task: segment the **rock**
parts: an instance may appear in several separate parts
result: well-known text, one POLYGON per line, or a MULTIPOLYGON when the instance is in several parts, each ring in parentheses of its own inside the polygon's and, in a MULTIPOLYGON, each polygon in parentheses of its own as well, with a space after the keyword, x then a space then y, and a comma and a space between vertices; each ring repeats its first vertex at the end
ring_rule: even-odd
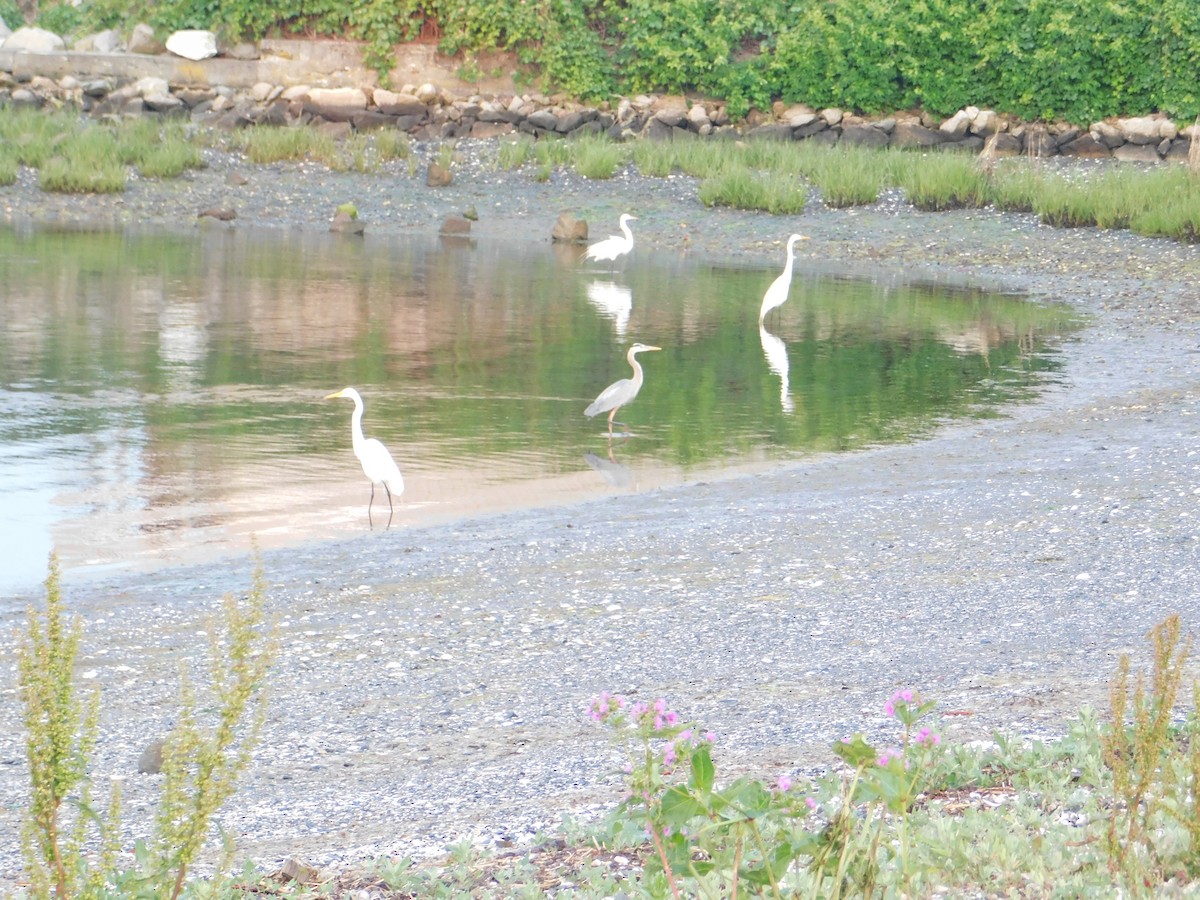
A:
POLYGON ((805 139, 830 129, 828 124, 823 118, 817 117, 810 122, 804 125, 793 128, 791 137, 794 139, 805 139))
POLYGON ((1020 155, 1024 147, 1022 139, 1006 132, 996 132, 987 140, 983 151, 986 155, 1010 157, 1020 155))
POLYGON ((365 232, 365 223, 357 219, 357 211, 349 204, 345 204, 339 208, 331 221, 330 232, 359 236, 365 232))
POLYGON ((876 147, 886 147, 889 143, 889 135, 875 126, 869 125, 861 125, 842 128, 841 143, 853 146, 876 147))
POLYGON ((525 121, 534 128, 543 129, 547 131, 556 131, 558 124, 558 117, 548 110, 538 110, 526 117, 525 121))
POLYGON ((1091 124, 1089 131, 1093 138, 1110 149, 1117 147, 1125 143, 1125 139, 1120 129, 1114 125, 1102 121, 1091 124))
POLYGON ((844 117, 844 111, 838 108, 827 108, 820 111, 821 118, 831 127, 840 124, 844 117))
POLYGON ((579 110, 570 112, 558 117, 556 131, 566 134, 574 132, 596 119, 598 113, 594 110, 579 110))
POLYGON ((280 97, 287 102, 302 101, 307 97, 312 88, 308 85, 296 85, 284 89, 280 97))
POLYGON ((651 119, 671 128, 686 125, 687 121, 687 108, 685 104, 684 106, 667 106, 655 111, 651 119))
POLYGON ((113 29, 109 29, 93 35, 93 48, 94 52, 105 53, 112 53, 121 52, 124 48, 124 43, 119 32, 113 29))
POLYGON ((436 162, 430 162, 428 166, 426 182, 428 187, 440 187, 449 186, 453 180, 452 172, 446 167, 436 162))
POLYGON ((138 774, 159 774, 162 770, 165 741, 160 738, 150 743, 143 751, 138 760, 137 769, 138 774))
POLYGON ((312 886, 320 883, 320 872, 316 869, 305 864, 293 856, 287 860, 279 871, 279 880, 285 883, 294 881, 301 885, 312 886))
POLYGON ((972 124, 971 119, 966 110, 960 110, 948 119, 941 123, 938 130, 950 140, 959 141, 967 134, 972 124))
POLYGON ((793 128, 787 124, 777 123, 766 123, 753 128, 746 132, 745 138, 755 140, 770 140, 787 141, 793 139, 793 128))
POLYGON ((584 220, 578 219, 569 212, 561 212, 558 217, 551 231, 552 242, 561 243, 587 243, 589 231, 588 223, 584 220))
POLYGON ((18 51, 38 53, 46 53, 64 51, 65 43, 62 38, 50 31, 35 27, 26 26, 17 29, 4 40, 4 50, 9 51, 18 51))
POLYGON ((1041 125, 1026 129, 1024 136, 1024 145, 1026 154, 1033 157, 1046 157, 1056 155, 1058 151, 1058 143, 1055 137, 1041 125))
POLYGON ((165 45, 168 52, 193 61, 199 61, 216 56, 218 52, 216 36, 214 32, 198 29, 185 29, 173 33, 167 40, 165 45))
POLYGON ((152 27, 145 23, 138 23, 132 30, 128 45, 128 51, 135 54, 152 55, 160 55, 167 51, 165 47, 157 38, 152 27))
POLYGON ((440 98, 440 94, 437 88, 432 84, 427 82, 416 88, 415 95, 421 102, 427 106, 437 102, 440 98))
POLYGON ((80 88, 83 94, 90 97, 103 97, 110 93, 112 89, 112 85, 107 79, 93 79, 82 83, 80 88))
POLYGON ((1089 132, 1059 146, 1060 153, 1065 156, 1081 158, 1107 158, 1111 155, 1109 147, 1089 132))
POLYGON ((236 211, 230 208, 208 208, 198 213, 198 218, 210 218, 225 222, 232 221, 237 217, 236 211))
POLYGON ((136 96, 146 97, 153 95, 165 94, 169 93, 169 85, 166 79, 154 76, 147 76, 140 79, 134 84, 133 93, 136 96))
POLYGON ((704 105, 700 103, 694 103, 688 111, 687 120, 691 126, 698 130, 702 128, 706 125, 711 125, 711 120, 704 105))
POLYGON ((784 122, 792 128, 798 128, 808 126, 819 118, 816 113, 810 111, 808 112, 797 112, 785 116, 784 122))
POLYGON ((142 98, 146 108, 158 113, 168 113, 183 109, 184 105, 183 101, 167 92, 155 94, 148 94, 142 98))
POLYGON ((471 205, 462 211, 462 216, 466 219, 473 222, 478 221, 479 217, 476 207, 471 205))
POLYGON ((427 106, 423 101, 413 94, 393 92, 382 88, 375 88, 372 94, 372 100, 375 106, 383 113, 394 116, 424 116, 427 112, 427 106))
POLYGON ((486 139, 494 138, 513 133, 517 130, 513 124, 505 122, 482 122, 477 122, 472 125, 469 133, 471 138, 486 139))
POLYGON ((368 103, 366 94, 358 88, 313 88, 308 92, 305 108, 312 113, 334 122, 347 122, 357 113, 366 110, 368 103))
POLYGON ((4 39, 8 37, 12 33, 11 28, 7 25, 2 17, 0 17, 0 43, 3 43, 4 39))
POLYGON ((243 174, 239 172, 229 172, 224 179, 226 186, 240 187, 249 183, 249 179, 243 174))
POLYGON ((1006 124, 993 110, 986 109, 978 111, 971 121, 970 132, 986 138, 997 132, 1005 130, 1006 124))
POLYGON ((1116 125, 1127 142, 1140 145, 1156 144, 1164 137, 1174 137, 1177 132, 1174 125, 1168 120, 1154 116, 1144 116, 1118 119, 1116 125))
POLYGON ((896 125, 891 136, 891 146, 902 148, 919 148, 935 146, 943 142, 946 138, 944 134, 919 124, 908 122, 901 122, 896 125))
POLYGON ((1112 151, 1113 158, 1123 162, 1156 163, 1161 161, 1156 146, 1131 142, 1116 148, 1112 151))
POLYGON ((12 91, 10 99, 13 105, 19 107, 32 107, 36 108, 41 106, 43 101, 39 96, 32 91, 25 88, 17 88, 12 91))
POLYGON ((252 61, 260 59, 260 54, 257 46, 254 42, 241 41, 234 44, 224 50, 224 54, 227 58, 245 61, 252 61))
POLYGON ((441 224, 439 231, 439 235, 452 236, 462 236, 469 235, 471 230, 471 222, 463 217, 450 215, 446 217, 441 224))

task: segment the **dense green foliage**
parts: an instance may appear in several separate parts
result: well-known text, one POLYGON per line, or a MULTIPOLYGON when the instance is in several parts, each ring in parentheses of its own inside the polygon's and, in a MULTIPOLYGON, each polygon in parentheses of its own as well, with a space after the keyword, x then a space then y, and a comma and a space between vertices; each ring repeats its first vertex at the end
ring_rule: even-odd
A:
POLYGON ((365 40, 369 63, 386 75, 396 43, 437 35, 443 52, 464 54, 468 69, 475 65, 473 54, 494 49, 511 50, 541 86, 593 99, 621 92, 690 90, 728 100, 735 115, 779 99, 874 112, 919 106, 943 115, 969 104, 987 106, 1028 119, 1064 119, 1083 124, 1106 116, 1160 111, 1186 119, 1200 114, 1200 22, 1193 0, 998 0, 981 5, 969 0, 791 0, 424 0, 376 0, 347 4, 334 0, 137 0, 132 10, 115 0, 85 0, 41 7, 43 23, 61 29, 105 27, 145 17, 162 31, 185 27, 211 27, 231 37, 291 33, 365 40))

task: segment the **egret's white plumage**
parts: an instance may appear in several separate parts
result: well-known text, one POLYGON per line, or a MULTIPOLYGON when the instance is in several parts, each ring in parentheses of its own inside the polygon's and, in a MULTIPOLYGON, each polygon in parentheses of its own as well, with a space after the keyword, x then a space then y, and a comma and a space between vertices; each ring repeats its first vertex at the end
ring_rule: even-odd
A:
POLYGON ((633 235, 628 226, 628 222, 637 218, 629 214, 621 214, 619 224, 624 236, 614 235, 590 245, 585 254, 585 260, 614 261, 619 257, 630 252, 633 246, 633 235))
POLYGON ((364 437, 361 423, 364 411, 363 400, 355 388, 348 387, 328 395, 324 399, 343 398, 351 399, 355 406, 351 425, 353 450, 361 465, 364 473, 371 483, 371 496, 368 507, 368 515, 370 523, 375 484, 384 485, 389 501, 389 526, 393 516, 392 498, 401 496, 404 490, 404 482, 400 471, 387 448, 377 439, 364 437))
POLYGON ((608 387, 585 409, 584 414, 590 418, 602 412, 609 412, 608 423, 608 431, 611 438, 614 417, 618 409, 634 399, 640 391, 644 379, 642 367, 636 359, 636 354, 640 352, 661 350, 660 347, 636 343, 627 351, 627 359, 633 370, 633 377, 619 380, 608 387))
POLYGON ((807 236, 792 233, 787 242, 787 260, 782 274, 774 280, 764 295, 760 310, 759 321, 760 325, 770 311, 782 305, 788 298, 793 270, 794 258, 793 254, 796 243, 803 240, 809 240, 807 236))

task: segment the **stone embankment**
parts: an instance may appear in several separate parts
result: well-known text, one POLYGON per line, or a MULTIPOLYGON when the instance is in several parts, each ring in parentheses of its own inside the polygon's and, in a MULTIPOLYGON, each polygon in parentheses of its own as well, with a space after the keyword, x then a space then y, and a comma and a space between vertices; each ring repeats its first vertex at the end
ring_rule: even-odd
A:
POLYGON ((732 121, 723 101, 677 96, 639 96, 590 107, 565 96, 497 89, 458 82, 449 71, 390 90, 377 85, 375 75, 364 67, 356 45, 342 42, 268 41, 219 49, 215 35, 202 31, 178 32, 160 44, 147 26, 138 25, 126 42, 115 32, 104 32, 79 40, 68 53, 60 36, 27 27, 6 35, 0 26, 0 105, 33 106, 72 104, 93 115, 157 114, 186 116, 201 124, 227 128, 258 124, 311 124, 337 132, 394 127, 422 140, 605 133, 618 140, 637 136, 665 140, 705 137, 812 141, 824 145, 914 148, 1042 157, 1110 158, 1138 162, 1187 159, 1192 140, 1200 138, 1200 124, 1178 125, 1160 114, 1098 121, 1085 128, 1067 123, 1026 123, 984 108, 966 107, 943 121, 917 111, 870 118, 838 109, 776 103, 770 111, 753 110, 742 121, 732 121))

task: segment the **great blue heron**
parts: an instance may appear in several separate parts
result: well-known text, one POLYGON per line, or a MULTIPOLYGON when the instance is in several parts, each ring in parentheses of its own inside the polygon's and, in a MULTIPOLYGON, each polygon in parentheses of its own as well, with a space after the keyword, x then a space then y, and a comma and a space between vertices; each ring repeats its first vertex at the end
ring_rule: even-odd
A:
POLYGON ((787 259, 785 267, 781 275, 774 280, 764 295, 759 316, 760 326, 769 312, 785 303, 788 298, 793 270, 794 258, 793 253, 796 242, 810 239, 806 236, 792 233, 787 242, 787 259))
POLYGON ((635 356, 640 352, 661 350, 660 347, 636 343, 627 351, 627 359, 633 370, 633 377, 619 380, 606 388, 584 411, 585 416, 592 417, 603 412, 609 412, 608 421, 608 434, 611 439, 615 413, 619 408, 633 400, 639 392, 643 383, 643 371, 635 356))
POLYGON ((630 252, 633 246, 633 235, 627 223, 632 220, 636 220, 636 217, 629 214, 621 214, 619 224, 624 236, 614 235, 590 245, 585 252, 585 260, 608 261, 614 261, 619 257, 630 252))
POLYGON ((383 484, 387 493, 389 504, 389 528, 394 514, 392 498, 401 496, 404 490, 404 482, 400 471, 387 448, 377 439, 364 437, 361 423, 364 411, 363 400, 355 388, 349 387, 328 395, 324 399, 343 398, 351 399, 355 405, 351 425, 353 450, 361 465, 364 473, 371 483, 371 495, 368 507, 368 519, 373 528, 371 509, 376 484, 383 484))

